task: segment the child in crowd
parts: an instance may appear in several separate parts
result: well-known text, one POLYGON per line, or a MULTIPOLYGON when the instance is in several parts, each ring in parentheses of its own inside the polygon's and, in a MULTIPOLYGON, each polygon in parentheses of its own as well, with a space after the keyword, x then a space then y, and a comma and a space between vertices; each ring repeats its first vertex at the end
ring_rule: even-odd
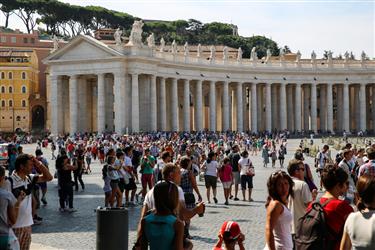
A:
POLYGON ((234 250, 237 242, 240 250, 244 250, 245 248, 243 244, 244 239, 245 241, 245 236, 242 234, 239 226, 237 222, 231 221, 225 221, 222 225, 218 236, 219 240, 218 241, 213 249, 214 250, 234 250), (224 248, 222 248, 222 244, 224 241, 224 248))
POLYGON ((229 205, 228 200, 230 193, 230 189, 232 182, 232 167, 230 164, 230 160, 227 156, 223 161, 223 166, 220 168, 219 173, 220 180, 222 183, 224 191, 225 203, 223 204, 228 205, 229 205))
POLYGON ((102 176, 104 183, 103 190, 105 194, 105 207, 108 207, 110 203, 112 191, 111 184, 111 179, 109 175, 108 176, 109 167, 113 162, 113 158, 109 157, 107 157, 107 163, 103 166, 102 171, 102 176))

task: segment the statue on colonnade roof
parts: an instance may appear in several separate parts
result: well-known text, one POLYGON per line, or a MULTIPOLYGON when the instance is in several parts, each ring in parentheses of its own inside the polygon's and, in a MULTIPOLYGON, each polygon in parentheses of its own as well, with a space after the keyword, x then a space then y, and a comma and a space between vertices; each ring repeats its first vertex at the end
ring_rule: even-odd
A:
POLYGON ((198 58, 201 57, 202 50, 201 45, 202 44, 198 44, 197 51, 197 56, 198 58))
POLYGON ((147 43, 149 48, 154 48, 155 46, 155 44, 154 33, 151 33, 147 38, 147 43))
POLYGON ((223 51, 223 59, 224 61, 228 59, 228 47, 226 46, 224 46, 223 51))
POLYGON ((121 42, 122 29, 121 31, 120 28, 117 28, 113 36, 114 36, 115 41, 117 46, 121 45, 122 40, 121 42))
POLYGON ((268 63, 270 61, 272 54, 270 49, 268 48, 266 52, 266 61, 264 62, 268 63))
POLYGON ((162 52, 164 51, 165 45, 165 41, 163 37, 162 37, 160 41, 160 47, 159 51, 162 52))
POLYGON ((136 21, 138 20, 134 21, 129 39, 129 43, 127 44, 131 45, 142 46, 142 32, 143 32, 142 28, 144 24, 143 24, 142 20, 136 21))

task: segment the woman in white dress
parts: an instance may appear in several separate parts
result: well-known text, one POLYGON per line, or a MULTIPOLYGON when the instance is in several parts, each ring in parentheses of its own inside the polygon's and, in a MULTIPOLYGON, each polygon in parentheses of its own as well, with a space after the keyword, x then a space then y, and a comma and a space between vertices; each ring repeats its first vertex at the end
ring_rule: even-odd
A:
POLYGON ((266 244, 265 249, 274 250, 293 250, 293 244, 290 227, 292 220, 292 215, 290 211, 287 206, 289 195, 293 196, 293 182, 290 176, 286 172, 282 171, 278 171, 270 175, 267 183, 268 191, 269 195, 266 204, 267 211, 265 232, 266 244))

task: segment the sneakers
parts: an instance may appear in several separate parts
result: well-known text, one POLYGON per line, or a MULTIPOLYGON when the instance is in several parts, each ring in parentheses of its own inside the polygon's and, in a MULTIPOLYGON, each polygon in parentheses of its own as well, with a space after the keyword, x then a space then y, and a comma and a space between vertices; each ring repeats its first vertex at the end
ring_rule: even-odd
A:
POLYGON ((254 201, 251 197, 249 200, 249 202, 253 202, 254 201))
POLYGON ((229 199, 233 199, 233 195, 230 195, 229 199))
POLYGON ((59 211, 60 212, 62 213, 65 212, 65 208, 61 208, 60 206, 59 211))
POLYGON ((72 208, 68 208, 64 210, 67 212, 72 213, 78 211, 76 209, 72 208))
POLYGON ((44 196, 41 200, 41 202, 44 204, 42 205, 47 205, 48 204, 44 196))
POLYGON ((239 201, 239 198, 235 197, 237 198, 234 198, 234 201, 239 201))
POLYGON ((38 225, 42 224, 42 221, 41 220, 33 219, 33 223, 35 223, 32 225, 38 225))
POLYGON ((213 198, 213 199, 216 205, 218 202, 218 201, 216 197, 213 198))
POLYGON ((228 201, 227 201, 223 204, 228 205, 229 205, 228 201))

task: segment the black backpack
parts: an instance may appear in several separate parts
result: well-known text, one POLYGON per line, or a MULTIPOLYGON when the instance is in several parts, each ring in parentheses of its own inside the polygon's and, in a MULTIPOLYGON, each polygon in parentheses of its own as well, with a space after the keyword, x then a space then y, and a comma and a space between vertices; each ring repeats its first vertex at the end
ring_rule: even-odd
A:
POLYGON ((314 250, 318 249, 325 250, 333 249, 335 242, 336 237, 336 233, 331 230, 327 225, 323 208, 333 199, 329 199, 321 205, 319 202, 314 202, 310 210, 306 212, 304 216, 299 219, 296 227, 295 244, 296 249, 301 250, 314 250))

